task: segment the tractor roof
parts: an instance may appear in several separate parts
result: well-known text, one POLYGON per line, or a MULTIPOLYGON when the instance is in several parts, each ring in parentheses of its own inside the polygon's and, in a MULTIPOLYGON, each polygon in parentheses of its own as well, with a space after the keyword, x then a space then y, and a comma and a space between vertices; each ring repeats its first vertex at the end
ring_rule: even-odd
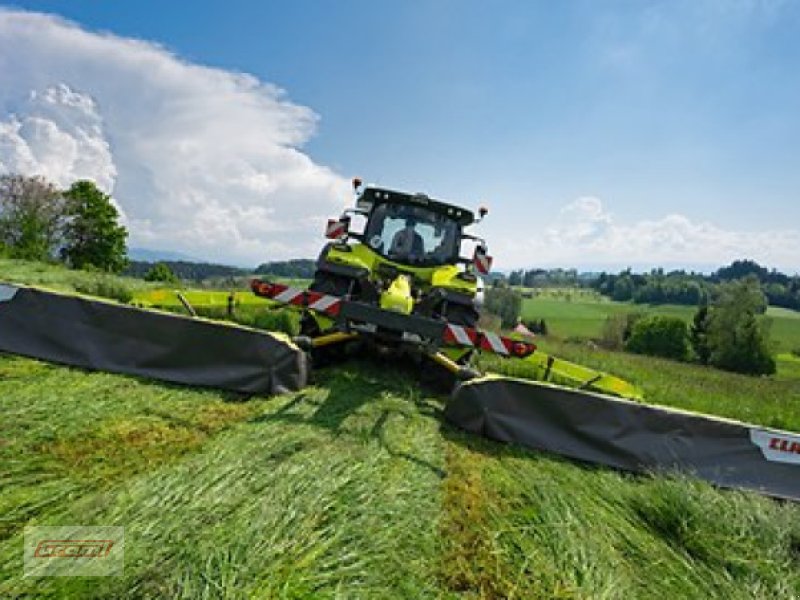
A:
POLYGON ((357 200, 357 206, 368 211, 374 204, 393 203, 414 206, 421 206, 454 219, 462 226, 468 226, 475 221, 474 213, 468 209, 430 198, 426 195, 421 193, 413 194, 376 187, 366 187, 357 200))

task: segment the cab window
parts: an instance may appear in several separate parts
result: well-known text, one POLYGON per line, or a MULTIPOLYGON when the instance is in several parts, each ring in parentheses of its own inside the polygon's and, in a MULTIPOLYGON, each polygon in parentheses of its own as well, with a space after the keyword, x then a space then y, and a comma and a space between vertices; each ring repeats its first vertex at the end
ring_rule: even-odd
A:
POLYGON ((441 214, 423 207, 384 203, 374 207, 370 216, 365 239, 370 248, 389 259, 399 262, 418 265, 437 265, 451 263, 458 258, 460 246, 460 226, 456 221, 441 214))

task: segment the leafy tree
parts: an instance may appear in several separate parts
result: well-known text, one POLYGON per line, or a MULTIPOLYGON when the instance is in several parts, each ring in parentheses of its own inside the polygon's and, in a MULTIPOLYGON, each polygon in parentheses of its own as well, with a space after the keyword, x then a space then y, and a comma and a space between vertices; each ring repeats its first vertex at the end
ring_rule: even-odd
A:
POLYGON ((508 284, 511 286, 519 286, 523 285, 523 270, 512 271, 509 275, 508 280, 508 284))
POLYGON ((736 260, 726 267, 719 268, 715 275, 720 281, 728 281, 741 279, 753 274, 761 282, 766 281, 769 275, 769 271, 754 261, 750 260, 736 260))
POLYGON ((255 268, 255 272, 259 274, 277 277, 312 279, 316 270, 316 261, 309 259, 292 259, 287 261, 275 261, 262 264, 255 268))
POLYGON ((632 299, 635 286, 629 272, 621 274, 619 278, 615 282, 612 294, 612 299, 619 301, 627 301, 632 299))
POLYGON ((632 333, 633 328, 637 322, 646 316, 644 312, 632 312, 628 313, 621 313, 609 315, 604 324, 600 342, 606 348, 619 350, 623 348, 630 337, 632 333))
POLYGON ((708 343, 709 317, 708 305, 701 305, 695 314, 690 329, 690 342, 695 355, 698 361, 704 365, 708 365, 710 354, 710 349, 708 343))
POLYGON ((65 246, 62 250, 62 255, 73 267, 81 269, 90 266, 106 271, 119 272, 127 265, 126 252, 127 230, 118 223, 119 214, 110 197, 97 188, 93 181, 83 180, 74 183, 65 194, 67 201, 67 211, 68 220, 65 230, 65 246))
POLYGON ((652 315, 638 320, 633 326, 630 336, 625 344, 626 350, 637 353, 668 358, 675 360, 686 360, 689 355, 689 343, 686 325, 682 319, 675 317, 659 315, 652 315))
POLYGON ((21 175, 2 175, 0 179, 0 244, 11 257, 38 260, 49 260, 60 242, 64 224, 64 198, 55 186, 41 177, 28 177, 21 175))
POLYGON ((176 283, 179 281, 177 277, 170 268, 169 266, 162 262, 158 262, 152 267, 144 277, 145 281, 156 282, 176 283))
POLYGON ((487 289, 485 293, 485 307, 487 311, 500 317, 502 328, 510 328, 515 326, 519 319, 521 308, 522 299, 519 293, 508 287, 498 285, 498 286, 487 289))
POLYGON ((764 310, 766 302, 757 277, 751 273, 747 278, 721 285, 718 298, 711 307, 709 315, 708 344, 710 351, 709 364, 727 370, 749 374, 773 374, 777 367, 769 349, 768 323, 759 321, 757 315, 764 310))

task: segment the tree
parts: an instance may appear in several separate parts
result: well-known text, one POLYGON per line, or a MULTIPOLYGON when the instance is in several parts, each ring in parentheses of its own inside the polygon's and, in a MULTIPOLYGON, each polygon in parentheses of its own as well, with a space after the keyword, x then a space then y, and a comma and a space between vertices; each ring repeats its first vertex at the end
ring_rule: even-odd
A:
POLYGON ((630 337, 634 327, 637 322, 646 316, 644 312, 633 312, 629 313, 618 313, 609 315, 605 321, 601 335, 601 344, 606 348, 618 350, 623 348, 630 337))
POLYGON ((710 309, 708 330, 709 364, 727 370, 754 375, 775 373, 776 364, 769 347, 768 324, 759 320, 757 315, 764 311, 765 300, 757 276, 752 274, 743 279, 721 285, 718 297, 710 309))
POLYGON ((158 262, 147 273, 144 277, 145 281, 156 282, 176 283, 179 281, 177 277, 170 268, 169 266, 162 262, 158 262))
POLYGON ((728 281, 741 279, 754 274, 760 282, 766 281, 769 275, 769 271, 765 268, 761 266, 753 260, 746 259, 744 260, 735 260, 730 266, 719 268, 715 275, 721 281, 728 281))
POLYGON ((654 315, 637 320, 632 328, 630 336, 625 344, 626 350, 637 353, 668 358, 675 360, 686 360, 689 355, 689 346, 686 325, 682 319, 675 317, 660 315, 654 315))
POLYGON ((512 271, 509 275, 508 280, 508 284, 511 286, 519 286, 523 285, 523 270, 512 271))
POLYGON ((74 183, 65 194, 67 201, 67 214, 68 220, 65 230, 65 246, 62 250, 62 256, 72 266, 79 269, 91 266, 105 271, 118 272, 125 268, 127 263, 126 254, 126 246, 127 230, 118 223, 118 211, 111 201, 110 196, 100 191, 92 181, 83 180, 74 183))
POLYGON ((36 260, 49 260, 61 241, 64 223, 64 198, 55 186, 41 177, 28 177, 20 175, 2 175, 0 179, 0 243, 12 257, 36 260))
POLYGON ((701 305, 698 309, 694 316, 692 324, 690 328, 690 343, 697 359, 702 365, 708 365, 710 354, 710 349, 708 343, 709 317, 708 305, 701 305))
POLYGON ((522 300, 520 294, 508 287, 498 286, 487 289, 485 293, 485 306, 487 311, 500 317, 502 327, 507 328, 513 327, 517 324, 520 314, 522 300))

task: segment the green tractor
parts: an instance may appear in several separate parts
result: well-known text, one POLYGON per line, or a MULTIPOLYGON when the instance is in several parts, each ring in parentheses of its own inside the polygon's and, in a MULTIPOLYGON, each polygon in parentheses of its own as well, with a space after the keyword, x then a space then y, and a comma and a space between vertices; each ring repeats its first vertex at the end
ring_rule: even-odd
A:
POLYGON ((483 277, 489 274, 491 260, 484 240, 466 232, 466 228, 481 221, 489 211, 480 207, 477 217, 468 209, 433 199, 423 194, 413 194, 364 185, 354 178, 355 208, 345 210, 342 216, 327 223, 326 236, 330 241, 321 252, 312 284, 305 290, 254 279, 251 288, 258 295, 303 309, 300 335, 313 350, 358 338, 380 348, 411 350, 428 356, 455 374, 470 377, 469 360, 476 349, 508 356, 526 357, 534 351, 535 345, 477 329, 483 295, 483 277), (460 256, 465 240, 474 246, 472 257, 460 256), (352 225, 361 221, 359 231, 352 225))

